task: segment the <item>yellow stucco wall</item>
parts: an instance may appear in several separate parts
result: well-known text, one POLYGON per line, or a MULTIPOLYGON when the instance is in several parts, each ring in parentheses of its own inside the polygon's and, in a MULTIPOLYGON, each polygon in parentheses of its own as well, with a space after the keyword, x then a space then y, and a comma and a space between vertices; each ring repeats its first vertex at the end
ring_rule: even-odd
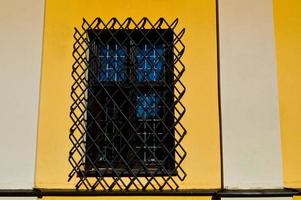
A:
POLYGON ((215 11, 215 0, 164 0, 126 0, 116 0, 112 1, 104 0, 47 0, 46 5, 42 75, 40 106, 40 110, 36 172, 36 187, 43 188, 74 188, 75 180, 68 183, 67 178, 71 168, 68 162, 68 153, 71 146, 68 137, 71 121, 69 117, 69 109, 71 104, 70 93, 72 81, 71 76, 71 68, 73 61, 71 54, 72 50, 74 27, 80 27, 83 16, 90 21, 97 17, 107 20, 112 17, 122 20, 129 16, 137 20, 145 16, 154 21, 163 16, 169 22, 179 17, 179 27, 186 28, 184 39, 186 50, 183 60, 187 69, 183 78, 184 84, 188 87, 184 100, 187 112, 183 122, 188 132, 183 144, 188 154, 183 166, 188 175, 184 182, 180 183, 180 189, 191 188, 220 188, 220 160, 217 85, 216 36, 215 11))
POLYGON ((284 180, 285 187, 294 187, 301 188, 301 158, 300 154, 301 150, 301 84, 301 36, 301 0, 274 0, 275 31, 276 35, 276 50, 278 70, 280 113, 280 121, 282 141, 284 180))

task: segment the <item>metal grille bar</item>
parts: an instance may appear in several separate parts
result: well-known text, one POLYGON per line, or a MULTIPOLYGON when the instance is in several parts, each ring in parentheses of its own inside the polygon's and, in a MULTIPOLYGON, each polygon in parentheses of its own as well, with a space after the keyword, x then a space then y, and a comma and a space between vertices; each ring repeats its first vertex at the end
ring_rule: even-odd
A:
POLYGON ((181 101, 185 91, 185 87, 180 79, 186 69, 180 59, 184 53, 185 47, 181 40, 184 34, 185 28, 175 34, 178 18, 169 25, 163 17, 153 24, 147 18, 143 18, 137 23, 130 18, 121 23, 114 17, 106 23, 97 18, 90 24, 84 18, 81 30, 75 29, 73 51, 73 57, 75 61, 72 67, 72 76, 75 82, 72 86, 71 97, 73 101, 70 114, 73 124, 70 130, 69 138, 72 143, 72 147, 69 153, 69 161, 72 167, 69 178, 77 177, 79 180, 75 187, 79 189, 96 190, 163 190, 168 189, 175 190, 179 188, 178 180, 183 181, 186 175, 181 165, 187 154, 181 144, 181 142, 186 134, 186 130, 180 121, 185 113, 185 108, 181 101))

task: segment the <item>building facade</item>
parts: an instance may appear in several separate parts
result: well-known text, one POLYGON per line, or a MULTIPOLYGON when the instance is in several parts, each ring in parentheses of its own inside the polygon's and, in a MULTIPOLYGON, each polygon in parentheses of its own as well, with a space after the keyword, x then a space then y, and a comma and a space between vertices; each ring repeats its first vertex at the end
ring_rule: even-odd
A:
MULTIPOLYGON (((163 0, 127 1, 81 0, 2 0, 0 10, 1 37, 0 84, 2 93, 0 107, 0 122, 1 128, 0 153, 2 160, 0 167, 0 199, 90 199, 160 199, 175 198, 179 199, 248 198, 298 199, 298 190, 301 186, 301 159, 298 155, 301 150, 300 142, 301 98, 300 63, 301 3, 297 0, 163 0), (87 134, 89 119, 96 119, 98 114, 91 114, 91 100, 79 106, 81 99, 89 99, 97 93, 89 93, 89 73, 94 52, 102 52, 102 46, 106 47, 102 56, 113 60, 97 61, 97 67, 106 66, 103 78, 100 74, 96 82, 107 92, 104 81, 108 81, 108 69, 121 70, 115 66, 138 66, 134 80, 131 86, 139 94, 139 72, 143 72, 144 77, 154 72, 144 83, 156 93, 153 84, 165 66, 167 72, 171 66, 171 82, 165 81, 171 97, 160 96, 160 109, 166 108, 160 116, 162 128, 158 131, 151 129, 153 133, 170 132, 171 140, 154 138, 161 141, 152 145, 166 150, 158 153, 172 165, 158 163, 159 155, 148 146, 148 142, 139 136, 155 164, 145 164, 146 153, 140 156, 137 144, 133 149, 130 139, 123 135, 125 126, 132 125, 131 113, 136 112, 136 118, 142 118, 145 126, 145 115, 155 115, 152 110, 139 112, 140 107, 149 109, 155 102, 145 97, 139 108, 139 97, 134 100, 126 100, 137 110, 130 110, 129 115, 124 116, 124 110, 118 111, 128 120, 119 126, 106 111, 105 115, 111 119, 103 125, 111 124, 128 144, 130 150, 111 144, 112 140, 104 133, 105 142, 101 142, 87 134), (114 167, 116 159, 107 157, 96 158, 108 161, 109 167, 98 167, 88 152, 88 140, 97 151, 104 152, 103 147, 110 143, 114 150, 110 156, 119 155, 125 165, 114 167), (130 162, 132 154, 122 157, 124 151, 133 152, 144 169, 132 168, 130 162), (89 172, 82 172, 80 164, 89 162, 93 165, 89 172), (141 51, 142 63, 149 63, 139 68, 139 43, 146 45, 141 51), (125 50, 124 54, 115 49, 113 53, 106 48, 113 44, 125 50), (153 44, 154 60, 146 52, 147 44, 153 44), (97 50, 92 50, 93 42, 89 34, 95 34, 97 50), (172 30, 170 41, 166 35, 164 30, 172 30), (85 87, 80 94, 76 92, 82 83, 85 87), (118 171, 127 167, 130 175, 118 171), (106 30, 107 37, 96 31, 106 30), (171 113, 172 120, 168 122, 168 115, 163 113, 171 113), (101 168, 113 170, 111 172, 98 170, 101 168), (157 71, 148 66, 154 64, 157 71), (76 68, 84 71, 77 74, 76 68), (79 110, 74 112, 72 104, 79 110), (90 175, 92 169, 97 175, 90 175), (150 29, 156 31, 152 36, 150 29), (172 103, 167 102, 168 97, 172 103)), ((124 92, 121 83, 112 82, 119 87, 107 93, 115 106, 118 98, 128 98, 125 94, 117 97, 112 94, 117 90, 124 92)), ((124 76, 114 72, 115 81, 124 76)), ((96 121, 97 127, 102 130, 101 122, 96 121)), ((109 106, 107 100, 100 104, 109 106)), ((133 131, 137 136, 139 131, 133 131)), ((97 132, 95 128, 90 132, 97 132)), ((146 134, 146 127, 142 132, 146 134)))

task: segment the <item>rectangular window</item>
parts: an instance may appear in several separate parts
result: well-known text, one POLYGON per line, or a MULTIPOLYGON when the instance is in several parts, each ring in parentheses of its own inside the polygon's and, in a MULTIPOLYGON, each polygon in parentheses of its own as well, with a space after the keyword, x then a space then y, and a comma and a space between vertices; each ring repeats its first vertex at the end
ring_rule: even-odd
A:
POLYGON ((187 132, 180 121, 186 111, 180 100, 185 92, 185 88, 180 79, 184 71, 184 67, 180 59, 184 51, 184 45, 180 40, 184 33, 184 29, 178 34, 173 33, 178 21, 176 20, 170 25, 162 18, 152 25, 145 17, 137 24, 130 17, 121 24, 114 17, 106 25, 98 18, 89 25, 84 19, 83 32, 76 31, 74 35, 76 40, 73 55, 75 59, 72 75, 75 81, 72 87, 71 96, 74 102, 71 107, 71 117, 73 124, 70 130, 70 139, 73 145, 70 151, 69 160, 73 168, 69 175, 70 179, 75 175, 80 179, 76 187, 84 186, 88 189, 102 188, 103 190, 122 189, 162 189, 166 187, 173 189, 178 188, 176 178, 183 180, 186 175, 180 165, 187 154, 180 143, 187 132), (123 180, 128 177, 128 181, 123 180))
POLYGON ((86 168, 92 176, 96 166, 106 176, 111 176, 114 170, 123 175, 130 175, 127 166, 138 176, 153 175, 153 176, 171 174, 175 166, 174 159, 173 102, 173 85, 172 48, 173 34, 171 30, 116 30, 113 37, 107 30, 89 31, 88 35, 93 51, 89 55, 89 65, 94 71, 90 72, 88 80, 89 84, 87 125, 91 137, 87 138, 87 146, 91 147, 88 152, 88 156, 93 162, 87 162, 86 168), (148 32, 146 36, 141 32, 148 32), (165 171, 159 169, 163 166, 165 171), (127 160, 126 164, 122 159, 127 160), (168 48, 163 48, 167 44, 168 48))

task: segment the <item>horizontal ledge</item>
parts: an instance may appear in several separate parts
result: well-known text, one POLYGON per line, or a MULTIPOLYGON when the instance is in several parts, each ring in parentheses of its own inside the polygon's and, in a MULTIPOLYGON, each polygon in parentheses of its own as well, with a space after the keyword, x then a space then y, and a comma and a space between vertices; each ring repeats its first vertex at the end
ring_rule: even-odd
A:
POLYGON ((41 198, 44 196, 211 196, 219 198, 222 197, 290 197, 296 195, 301 195, 301 189, 294 189, 286 188, 284 189, 265 189, 249 190, 239 189, 235 190, 207 189, 192 189, 172 191, 110 191, 85 191, 69 189, 33 189, 23 190, 19 189, 1 190, 0 188, 0 196, 17 196, 36 197, 41 198))
POLYGON ((301 194, 299 190, 289 188, 285 188, 283 189, 243 189, 229 190, 221 190, 217 192, 217 196, 222 197, 288 197, 301 194))
POLYGON ((44 189, 46 190, 41 189, 42 194, 44 194, 44 196, 92 196, 212 196, 217 194, 218 189, 211 189, 191 190, 187 190, 167 191, 92 191, 62 190, 52 190, 44 189), (55 193, 55 195, 52 194, 55 193))

